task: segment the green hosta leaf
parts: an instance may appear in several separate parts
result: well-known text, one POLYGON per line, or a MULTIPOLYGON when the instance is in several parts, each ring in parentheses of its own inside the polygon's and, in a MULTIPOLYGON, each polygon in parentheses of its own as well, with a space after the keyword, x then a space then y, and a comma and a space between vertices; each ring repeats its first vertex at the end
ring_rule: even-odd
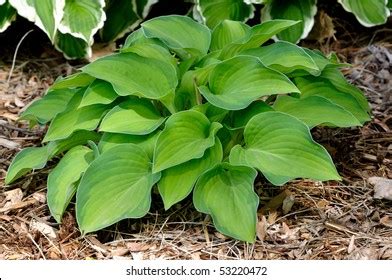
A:
POLYGON ((9 166, 5 180, 5 184, 9 184, 31 171, 31 170, 43 168, 46 164, 49 156, 48 146, 44 146, 42 147, 32 147, 26 148, 20 151, 14 158, 9 166))
POLYGON ((349 112, 325 98, 318 96, 311 96, 299 99, 287 96, 279 96, 273 106, 275 110, 289 114, 301 120, 311 128, 321 124, 342 127, 361 126, 361 123, 349 112))
POLYGON ((9 26, 14 19, 15 21, 16 16, 16 12, 14 8, 7 2, 4 0, 2 3, 0 0, 0 33, 6 30, 9 26))
POLYGON ((163 47, 167 47, 166 46, 163 42, 156 38, 150 38, 146 37, 146 36, 141 28, 139 28, 127 36, 126 40, 125 41, 121 50, 126 49, 134 45, 141 44, 154 44, 159 45, 163 47))
POLYGON ((164 170, 196 158, 201 158, 206 150, 214 145, 216 132, 222 127, 220 123, 210 123, 206 116, 199 112, 190 110, 179 112, 169 117, 162 132, 158 138, 154 154, 154 173, 164 170))
POLYGON ((302 48, 288 42, 281 41, 270 45, 258 48, 250 49, 244 51, 240 54, 254 56, 259 58, 264 65, 271 68, 283 73, 287 74, 299 69, 304 70, 308 72, 313 75, 319 75, 320 71, 315 62, 302 48))
POLYGON ((162 171, 162 176, 158 184, 160 194, 161 194, 164 204, 166 210, 176 203, 188 196, 191 192, 197 180, 203 173, 222 161, 222 147, 218 138, 214 146, 206 150, 203 157, 189 161, 162 171))
POLYGON ((64 212, 75 193, 77 188, 77 183, 85 170, 86 170, 90 163, 94 158, 94 154, 89 148, 81 146, 76 146, 67 152, 54 169, 50 173, 47 180, 47 200, 48 206, 52 215, 59 224, 64 212))
POLYGON ((370 120, 368 113, 361 106, 356 97, 349 92, 341 91, 334 87, 332 83, 326 80, 321 78, 314 77, 308 76, 310 77, 299 77, 294 80, 300 90, 302 98, 312 96, 318 96, 323 97, 327 99, 333 103, 340 106, 352 114, 362 123, 370 120))
POLYGON ((65 2, 64 13, 63 17, 58 28, 61 33, 65 34, 69 34, 77 38, 84 40, 88 45, 92 45, 93 41, 93 36, 99 29, 103 27, 104 22, 106 18, 103 8, 105 5, 105 0, 66 0, 65 2))
POLYGON ((339 69, 332 67, 326 67, 322 73, 321 77, 325 79, 326 79, 333 84, 335 88, 343 92, 349 93, 351 95, 355 98, 360 105, 363 110, 367 112, 371 111, 370 110, 369 104, 364 94, 358 88, 351 84, 349 84, 339 69))
MULTIPOLYGON (((340 72, 339 68, 344 67, 350 67, 350 65, 348 64, 339 63, 336 59, 326 57, 324 54, 317 50, 311 50, 306 48, 302 48, 313 60, 321 72, 328 68, 338 71, 340 74, 340 72)), ((310 71, 306 71, 302 69, 297 69, 287 75, 291 78, 302 76, 308 76, 310 71)), ((312 75, 317 75, 318 77, 321 73, 319 72, 317 73, 312 73, 312 75)))
POLYGON ((234 56, 242 51, 249 49, 256 48, 260 46, 266 42, 274 36, 280 32, 298 24, 298 21, 286 20, 269 20, 271 21, 266 21, 258 25, 253 26, 250 33, 245 41, 245 38, 239 42, 235 42, 224 47, 220 56, 221 59, 225 59, 230 58, 234 56))
POLYGON ((120 38, 126 33, 133 29, 141 22, 141 18, 138 16, 134 10, 134 1, 125 1, 111 0, 107 2, 105 10, 106 16, 107 18, 102 29, 100 31, 100 36, 104 42, 114 41, 118 38, 120 38))
POLYGON ((253 17, 254 7, 251 5, 247 4, 240 0, 220 0, 216 1, 206 0, 197 0, 195 5, 194 12, 196 18, 200 16, 202 20, 208 27, 213 28, 226 19, 238 21, 247 21, 248 19, 253 17))
POLYGON ((163 42, 156 38, 147 38, 144 33, 142 29, 138 29, 138 30, 130 34, 127 38, 125 43, 120 52, 130 52, 135 53, 143 57, 150 58, 154 58, 171 64, 177 69, 178 62, 176 58, 171 53, 167 47, 163 42))
POLYGON ((193 195, 193 201, 196 209, 201 212, 211 215, 215 226, 222 233, 240 240, 251 242, 255 242, 257 215, 257 210, 259 203, 258 195, 253 191, 253 186, 257 173, 253 168, 234 166, 224 163, 208 171, 200 177, 196 185, 193 195))
POLYGON ((49 88, 53 90, 58 89, 65 89, 83 87, 89 86, 95 79, 95 78, 87 74, 82 72, 78 72, 67 77, 63 78, 62 77, 58 78, 55 82, 55 83, 49 88))
POLYGON ((21 119, 29 120, 31 125, 29 126, 33 126, 37 123, 44 124, 53 119, 58 113, 62 112, 66 109, 69 102, 74 95, 78 91, 74 89, 59 89, 57 90, 49 90, 46 95, 39 99, 34 101, 21 115, 21 119))
POLYGON ((66 138, 74 132, 78 130, 94 130, 98 125, 103 115, 109 106, 100 104, 94 105, 78 108, 82 97, 81 95, 76 95, 75 98, 65 111, 56 115, 56 116, 52 121, 50 125, 43 141, 44 142, 62 139, 66 138))
POLYGON ((81 130, 78 131, 76 131, 70 136, 65 139, 55 141, 48 143, 50 154, 49 153, 49 158, 51 158, 65 151, 67 151, 76 146, 80 145, 84 145, 91 141, 93 142, 97 142, 101 139, 101 135, 93 131, 81 130))
POLYGON ((238 110, 246 108, 250 104, 257 99, 265 95, 289 93, 299 91, 289 79, 284 75, 274 70, 265 67, 256 57, 248 56, 239 56, 220 63, 214 68, 209 78, 209 87, 200 85, 199 89, 202 95, 212 104, 217 107, 229 110, 238 110))
POLYGON ((149 134, 158 128, 165 120, 159 113, 149 100, 134 98, 131 99, 120 104, 107 113, 100 126, 100 131, 129 134, 142 135, 149 134))
POLYGON ((65 0, 7 0, 17 11, 20 16, 24 17, 30 21, 34 23, 47 34, 51 41, 53 41, 58 27, 62 17, 63 17, 63 11, 65 3, 65 0))
POLYGON ((207 66, 193 70, 187 71, 182 77, 180 86, 176 93, 175 98, 176 105, 178 109, 192 108, 201 102, 201 98, 197 88, 198 85, 202 85, 207 83, 210 74, 216 65, 217 64, 212 64, 207 66))
POLYGON ((172 64, 176 69, 177 65, 177 61, 171 54, 167 48, 155 43, 151 42, 146 42, 142 43, 138 43, 123 49, 120 51, 125 53, 130 52, 137 54, 143 57, 150 58, 154 58, 162 61, 168 63, 172 64))
POLYGON ((227 45, 233 43, 237 42, 238 43, 244 41, 249 38, 251 32, 251 28, 247 25, 241 22, 228 20, 224 20, 215 27, 212 33, 210 51, 214 51, 222 49, 227 45))
POLYGON ((159 132, 154 133, 147 135, 135 135, 115 133, 104 133, 98 145, 99 150, 103 153, 112 148, 116 146, 122 145, 135 144, 143 149, 149 156, 152 160, 155 147, 156 141, 159 135, 159 132))
POLYGON ((138 95, 152 99, 160 99, 174 92, 178 82, 176 70, 173 66, 156 59, 142 57, 133 53, 120 53, 101 58, 83 67, 82 71, 95 77, 111 83, 118 94, 123 96, 132 95, 138 95))
POLYGON ((222 61, 222 60, 219 59, 220 54, 220 50, 215 50, 204 56, 194 65, 196 70, 198 70, 198 68, 206 68, 206 67, 214 65, 222 61))
POLYGON ((142 24, 142 29, 145 35, 149 38, 157 38, 161 40, 170 48, 177 52, 184 57, 184 51, 189 52, 192 54, 203 55, 207 54, 210 45, 211 37, 210 30, 206 27, 197 23, 190 18, 184 16, 173 15, 169 16, 163 16, 149 20, 143 23, 142 24))
POLYGON ((95 141, 99 141, 100 135, 94 132, 86 131, 79 131, 74 133, 69 137, 67 139, 51 142, 47 145, 42 147, 32 147, 26 148, 21 151, 16 155, 11 164, 8 170, 7 175, 5 180, 6 184, 11 183, 29 172, 34 169, 39 169, 43 168, 46 164, 48 160, 55 156, 76 146, 86 144, 88 140, 95 141))
POLYGON ((298 42, 299 40, 307 37, 312 28, 314 24, 314 17, 317 12, 316 0, 301 0, 279 1, 275 0, 267 3, 263 10, 262 15, 263 20, 276 19, 284 19, 297 20, 301 21, 299 24, 281 32, 278 34, 278 38, 284 40, 294 43, 298 42))
POLYGON ((101 156, 94 160, 88 168, 82 178, 78 188, 76 200, 76 208, 77 220, 82 233, 86 233, 102 229, 123 219, 130 218, 139 218, 147 214, 150 207, 151 199, 151 188, 160 179, 160 174, 152 174, 151 169, 152 164, 146 152, 136 145, 129 144, 114 147, 101 154, 101 156))
POLYGON ((55 40, 55 47, 58 51, 62 52, 65 58, 68 59, 73 60, 71 59, 87 58, 91 57, 92 53, 91 46, 86 42, 82 39, 75 37, 70 34, 64 34, 60 32, 57 32, 55 40))
POLYGON ((247 107, 244 109, 236 111, 231 112, 229 120, 229 128, 232 129, 243 129, 249 121, 251 118, 260 113, 275 110, 264 102, 259 100, 252 103, 247 107))
POLYGON ((223 153, 223 162, 228 161, 228 157, 232 148, 236 145, 241 143, 243 142, 243 138, 242 131, 238 130, 231 129, 226 125, 224 125, 222 129, 219 130, 216 136, 220 141, 222 145, 223 153))
POLYGON ((311 50, 306 48, 302 48, 313 60, 319 69, 321 71, 323 71, 327 66, 336 65, 332 61, 325 57, 320 51, 316 50, 311 50))
POLYGON ((113 102, 118 96, 116 92, 114 91, 113 87, 110 83, 100 80, 95 80, 85 91, 79 107, 81 107, 98 104, 109 104, 113 102))
POLYGON ((274 180, 275 177, 286 177, 285 181, 296 178, 309 178, 317 180, 338 180, 340 178, 328 153, 322 146, 313 141, 308 127, 301 121, 289 115, 279 112, 265 112, 257 115, 250 120, 246 126, 244 132, 245 144, 244 148, 238 145, 233 148, 230 155, 230 163, 237 165, 244 165, 254 167, 258 169, 274 184, 281 184, 282 180, 274 180))
POLYGON ((388 0, 388 5, 387 3, 388 8, 392 9, 392 0, 388 0))
POLYGON ((228 111, 214 106, 209 103, 205 103, 193 107, 192 110, 195 110, 202 113, 212 122, 221 122, 225 119, 226 115, 229 113, 228 111))
POLYGON ((351 12, 355 15, 358 21, 364 26, 369 27, 386 23, 387 20, 390 15, 390 11, 387 5, 389 0, 337 0, 343 7, 346 11, 351 12))

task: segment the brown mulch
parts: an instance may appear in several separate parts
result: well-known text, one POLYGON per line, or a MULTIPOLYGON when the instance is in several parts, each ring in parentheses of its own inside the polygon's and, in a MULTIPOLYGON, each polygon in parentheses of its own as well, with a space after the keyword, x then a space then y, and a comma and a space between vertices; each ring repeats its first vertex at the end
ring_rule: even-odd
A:
MULTIPOLYGON (((352 68, 344 70, 350 80, 364 91, 372 107, 373 119, 362 128, 342 129, 315 129, 314 135, 330 152, 343 178, 342 182, 316 182, 308 180, 295 180, 282 187, 275 187, 261 181, 255 186, 261 198, 256 244, 248 244, 225 237, 214 229, 209 218, 195 211, 189 199, 165 212, 157 193, 152 194, 154 203, 149 214, 142 219, 124 221, 97 233, 81 237, 75 221, 73 207, 66 214, 62 224, 57 224, 50 216, 45 200, 45 180, 49 168, 35 172, 25 177, 13 186, 4 186, 4 178, 8 167, 16 152, 25 147, 39 145, 45 129, 37 128, 29 130, 27 124, 17 122, 18 114, 33 100, 44 94, 46 88, 51 85, 57 76, 72 73, 76 68, 48 48, 44 48, 40 53, 31 54, 26 47, 20 49, 9 84, 7 80, 11 70, 13 51, 0 53, 0 259, 100 259, 119 258, 144 259, 392 259, 392 201, 373 199, 373 186, 368 183, 368 177, 376 176, 392 179, 392 121, 391 90, 392 44, 375 37, 365 36, 353 39, 352 35, 343 33, 337 42, 332 40, 319 46, 326 52, 333 50, 343 59, 353 64, 352 68)), ((383 34, 392 35, 387 29, 383 34)))

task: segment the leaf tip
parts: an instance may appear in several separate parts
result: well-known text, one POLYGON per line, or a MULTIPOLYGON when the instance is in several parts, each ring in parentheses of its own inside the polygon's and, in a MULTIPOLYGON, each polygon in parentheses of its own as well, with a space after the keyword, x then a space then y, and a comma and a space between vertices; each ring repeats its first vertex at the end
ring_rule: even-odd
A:
POLYGON ((8 185, 13 181, 13 178, 9 176, 9 172, 7 172, 7 174, 5 178, 5 184, 8 185))

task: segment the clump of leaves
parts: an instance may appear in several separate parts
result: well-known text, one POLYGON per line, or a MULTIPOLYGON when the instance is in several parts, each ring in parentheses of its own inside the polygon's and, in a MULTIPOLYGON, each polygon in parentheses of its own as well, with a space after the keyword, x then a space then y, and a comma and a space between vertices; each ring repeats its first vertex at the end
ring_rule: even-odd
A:
POLYGON ((281 185, 295 178, 310 178, 316 180, 340 180, 339 176, 327 151, 312 139, 310 129, 319 125, 338 127, 358 126, 369 120, 368 105, 362 93, 346 81, 339 69, 344 64, 339 64, 334 56, 327 58, 320 53, 281 41, 268 45, 264 45, 272 36, 298 23, 290 20, 273 20, 251 27, 236 21, 224 21, 211 30, 187 17, 179 16, 163 16, 145 22, 140 29, 130 35, 119 53, 103 57, 83 67, 80 72, 65 78, 58 79, 43 98, 31 104, 21 117, 32 124, 49 125, 42 147, 30 147, 17 154, 8 171, 5 183, 10 184, 33 169, 43 168, 49 159, 59 156, 63 157, 47 177, 48 205, 53 216, 58 222, 75 194, 77 222, 82 233, 92 232, 106 227, 123 219, 143 217, 150 209, 152 187, 157 186, 166 210, 192 193, 194 205, 198 211, 211 215, 216 228, 226 235, 250 242, 254 241, 259 199, 254 190, 254 182, 258 172, 275 185, 281 185))

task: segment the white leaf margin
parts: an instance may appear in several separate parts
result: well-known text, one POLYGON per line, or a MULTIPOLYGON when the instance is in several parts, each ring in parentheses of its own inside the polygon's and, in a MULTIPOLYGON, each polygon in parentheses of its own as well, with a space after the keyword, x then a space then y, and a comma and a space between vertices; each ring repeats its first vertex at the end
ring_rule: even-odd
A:
MULTIPOLYGON (((366 27, 371 27, 376 26, 381 24, 373 24, 362 20, 357 14, 353 12, 350 5, 347 4, 349 3, 343 0, 338 0, 338 3, 341 4, 345 11, 349 12, 353 14, 355 14, 354 15, 360 24, 366 27)), ((385 4, 385 14, 387 19, 391 14, 391 12, 389 8, 388 7, 388 0, 384 0, 385 4)), ((360 1, 362 0, 358 0, 356 1, 360 1)))
MULTIPOLYGON (((206 24, 206 19, 203 14, 202 11, 199 1, 200 0, 195 0, 195 2, 192 11, 193 18, 200 23, 205 24, 206 24)), ((260 1, 265 1, 263 0, 244 0, 244 3, 250 5, 251 10, 249 16, 245 18, 242 22, 245 22, 254 17, 255 8, 252 4, 252 2, 254 3, 260 1)))
POLYGON ((271 0, 244 0, 244 3, 249 4, 259 4, 266 3, 271 0))
MULTIPOLYGON (((97 2, 100 6, 100 16, 99 20, 97 24, 91 31, 89 38, 86 38, 82 33, 76 32, 71 30, 69 26, 63 24, 62 19, 60 22, 58 28, 59 31, 64 34, 69 34, 75 37, 84 40, 90 47, 94 42, 94 36, 97 32, 98 30, 102 28, 106 19, 106 14, 104 10, 105 4, 106 6, 105 0, 98 0, 97 2)), ((65 5, 62 9, 64 10, 65 5)))
MULTIPOLYGON (((63 54, 64 57, 68 60, 72 60, 77 59, 82 57, 82 56, 71 56, 67 55, 67 54, 64 50, 60 48, 55 40, 53 43, 54 48, 58 51, 63 54)), ((88 45, 87 42, 84 49, 86 54, 84 55, 83 58, 88 59, 92 57, 92 44, 90 45, 88 45)), ((81 38, 76 38, 79 39, 81 38)), ((61 33, 60 31, 59 33, 61 33)))
MULTIPOLYGON (((301 40, 306 38, 308 36, 312 29, 314 25, 315 21, 315 17, 317 13, 317 0, 315 0, 315 2, 313 6, 312 7, 310 14, 311 16, 305 19, 304 25, 304 29, 300 38, 296 43, 297 43, 301 40)), ((262 22, 272 20, 272 18, 270 14, 270 6, 267 1, 268 0, 261 0, 261 3, 266 3, 262 10, 261 14, 261 18, 262 22)), ((275 35, 272 39, 276 41, 279 41, 278 37, 275 35)), ((273 0, 270 2, 276 1, 278 0, 273 0)), ((251 1, 253 0, 249 0, 247 1, 251 1)), ((252 1, 256 1, 258 0, 254 0, 252 1)))
POLYGON ((53 0, 55 8, 53 12, 54 20, 55 18, 54 34, 49 34, 49 31, 45 28, 41 19, 35 11, 35 7, 28 4, 28 0, 8 0, 11 6, 15 8, 18 14, 23 17, 36 24, 39 28, 45 32, 53 43, 58 28, 64 13, 63 13, 65 5, 65 0, 53 0))
MULTIPOLYGON (((159 2, 159 0, 148 0, 146 4, 143 9, 142 15, 142 19, 146 18, 151 9, 151 7, 155 4, 159 2)), ((137 8, 138 4, 137 4, 136 0, 132 0, 133 7, 134 7, 133 9, 136 15, 137 14, 138 16, 137 8)))
MULTIPOLYGON (((0 25, 0 33, 4 32, 11 24, 16 18, 17 14, 15 13, 13 16, 6 21, 4 23, 1 27, 0 25)), ((6 0, 0 0, 0 6, 4 5, 6 2, 6 0)))

